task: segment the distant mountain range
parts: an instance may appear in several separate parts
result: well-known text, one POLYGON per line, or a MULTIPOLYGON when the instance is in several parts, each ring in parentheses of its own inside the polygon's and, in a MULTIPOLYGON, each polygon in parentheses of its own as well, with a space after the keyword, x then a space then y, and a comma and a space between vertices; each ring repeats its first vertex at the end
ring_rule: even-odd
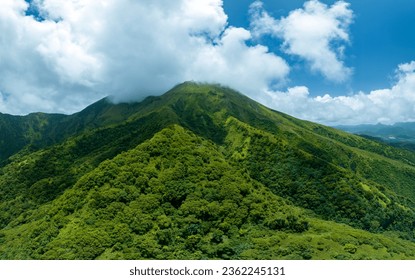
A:
POLYGON ((222 86, 185 82, 158 97, 149 97, 138 103, 113 104, 106 98, 73 115, 35 113, 27 116, 0 115, 0 259, 415 259, 415 153, 332 128, 301 120, 269 109, 233 90, 222 86))
POLYGON ((344 126, 336 126, 336 128, 355 134, 375 140, 384 142, 399 147, 408 149, 415 150, 415 122, 407 122, 403 123, 398 123, 391 125, 378 124, 374 125, 366 125, 344 126))

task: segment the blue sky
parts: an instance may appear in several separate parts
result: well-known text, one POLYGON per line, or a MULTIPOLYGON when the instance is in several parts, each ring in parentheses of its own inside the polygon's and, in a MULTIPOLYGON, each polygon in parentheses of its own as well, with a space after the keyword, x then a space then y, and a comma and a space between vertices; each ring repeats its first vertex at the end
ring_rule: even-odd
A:
POLYGON ((415 121, 415 19, 415 2, 410 0, 355 0, 341 1, 309 0, 162 0, 142 1, 120 0, 90 1, 68 0, 2 0, 0 4, 0 112, 22 115, 38 111, 46 112, 73 113, 106 96, 111 96, 114 102, 138 101, 149 95, 160 95, 178 83, 189 80, 227 85, 273 109, 304 119, 330 125, 342 124, 387 123, 415 121))
MULTIPOLYGON (((353 22, 350 26, 350 41, 346 46, 344 61, 346 65, 353 68, 353 74, 347 82, 341 83, 335 83, 324 80, 318 75, 311 73, 296 57, 284 57, 293 63, 298 63, 300 67, 293 69, 290 77, 290 85, 303 84, 308 86, 311 92, 318 94, 329 92, 335 95, 342 95, 353 92, 370 90, 390 87, 395 78, 395 70, 398 64, 415 60, 415 34, 414 30, 415 24, 415 1, 409 0, 398 0, 394 1, 384 0, 349 0, 350 7, 353 11, 353 22)), ((224 0, 224 7, 225 11, 229 17, 229 24, 249 28, 250 20, 247 12, 252 2, 251 0, 228 1, 224 0)), ((291 11, 301 8, 306 1, 300 0, 263 0, 265 9, 275 18, 286 17, 291 11)), ((280 49, 281 40, 267 40, 268 45, 272 51, 281 54, 280 49)), ((319 1, 328 5, 331 5, 338 1, 319 1)))

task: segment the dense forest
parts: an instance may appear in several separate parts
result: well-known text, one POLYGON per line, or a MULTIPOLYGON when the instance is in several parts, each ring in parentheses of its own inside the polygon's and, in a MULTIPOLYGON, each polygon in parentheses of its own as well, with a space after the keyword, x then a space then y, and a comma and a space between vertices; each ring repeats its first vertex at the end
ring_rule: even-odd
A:
POLYGON ((139 103, 113 104, 106 98, 73 115, 32 114, 24 117, 0 115, 0 259, 415 259, 415 153, 317 124, 300 120, 269 109, 226 87, 186 82, 158 97, 150 97, 139 103))

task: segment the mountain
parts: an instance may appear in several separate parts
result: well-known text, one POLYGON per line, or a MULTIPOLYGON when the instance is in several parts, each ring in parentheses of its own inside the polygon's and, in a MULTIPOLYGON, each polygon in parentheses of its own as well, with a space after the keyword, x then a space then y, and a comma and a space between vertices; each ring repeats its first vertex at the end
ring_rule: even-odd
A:
POLYGON ((73 115, 32 114, 24 117, 0 115, 2 165, 0 169, 0 258, 5 259, 415 259, 415 153, 317 124, 300 120, 269 109, 231 89, 221 86, 188 82, 178 85, 160 97, 149 97, 138 103, 114 104, 104 99, 73 115))

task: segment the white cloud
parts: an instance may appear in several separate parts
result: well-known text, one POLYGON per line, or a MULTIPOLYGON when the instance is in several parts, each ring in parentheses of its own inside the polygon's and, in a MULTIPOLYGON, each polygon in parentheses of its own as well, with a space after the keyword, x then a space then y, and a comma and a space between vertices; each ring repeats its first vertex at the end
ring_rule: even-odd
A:
POLYGON ((245 42, 251 38, 250 32, 242 28, 236 28, 230 27, 222 35, 215 45, 206 45, 201 52, 197 53, 194 64, 189 69, 187 76, 190 79, 194 79, 202 81, 226 84, 249 95, 253 98, 259 93, 265 90, 274 82, 282 82, 289 72, 289 67, 285 61, 273 54, 269 53, 267 48, 263 46, 257 46, 251 47, 247 46, 245 42))
POLYGON ((299 56, 309 62, 312 70, 320 72, 323 76, 332 81, 339 82, 343 82, 349 78, 352 70, 344 65, 342 58, 345 46, 343 44, 349 42, 348 28, 352 21, 353 13, 348 3, 341 1, 336 2, 330 7, 316 0, 312 0, 304 3, 304 8, 292 11, 287 17, 280 19, 276 19, 270 16, 264 9, 261 1, 256 1, 251 5, 252 29, 255 36, 259 37, 265 34, 270 34, 283 40, 283 50, 288 54, 299 56))
POLYGON ((94 98, 89 93, 92 89, 88 86, 93 84, 99 64, 95 58, 88 53, 88 48, 77 42, 78 36, 72 33, 70 26, 62 22, 57 23, 50 21, 38 22, 31 17, 25 16, 25 11, 28 6, 23 0, 4 0, 0 12, 0 32, 1 36, 0 45, 0 91, 7 95, 7 99, 3 99, 3 106, 2 111, 19 114, 34 111, 60 111, 64 105, 65 110, 79 109, 79 103, 91 102, 94 98), (77 98, 72 97, 77 94, 77 98))
POLYGON ((246 41, 251 38, 250 31, 241 28, 227 27, 227 17, 222 6, 222 0, 144 0, 140 1, 120 0, 33 0, 40 14, 46 20, 39 22, 24 13, 29 6, 22 0, 2 0, 0 12, 0 90, 8 98, 3 98, 0 109, 4 112, 19 114, 35 111, 58 112, 73 112, 106 95, 114 95, 116 101, 138 100, 150 94, 160 94, 176 84, 188 80, 220 82, 250 94, 260 89, 266 89, 270 82, 283 82, 290 69, 284 60, 268 51, 264 46, 248 46, 246 41))
POLYGON ((276 91, 267 91, 267 94, 263 96, 261 101, 278 110, 282 111, 300 118, 314 121, 331 125, 338 124, 348 124, 379 123, 391 124, 396 122, 415 121, 415 61, 399 65, 397 71, 397 81, 391 88, 371 91, 370 93, 366 94, 362 92, 348 96, 338 96, 334 97, 327 94, 323 96, 311 97, 307 87, 296 87, 288 89, 286 92, 276 91))

